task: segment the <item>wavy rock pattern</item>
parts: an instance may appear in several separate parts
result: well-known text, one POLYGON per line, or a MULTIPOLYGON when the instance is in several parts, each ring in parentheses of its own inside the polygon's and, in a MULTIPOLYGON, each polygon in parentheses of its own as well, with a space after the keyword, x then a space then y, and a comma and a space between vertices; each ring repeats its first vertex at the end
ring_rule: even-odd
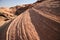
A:
POLYGON ((28 9, 20 15, 15 19, 14 20, 9 26, 7 32, 6 36, 6 40, 60 40, 60 0, 49 0, 47 1, 48 0, 44 1, 40 3, 41 2, 37 2, 31 5, 34 5, 32 7, 28 9))

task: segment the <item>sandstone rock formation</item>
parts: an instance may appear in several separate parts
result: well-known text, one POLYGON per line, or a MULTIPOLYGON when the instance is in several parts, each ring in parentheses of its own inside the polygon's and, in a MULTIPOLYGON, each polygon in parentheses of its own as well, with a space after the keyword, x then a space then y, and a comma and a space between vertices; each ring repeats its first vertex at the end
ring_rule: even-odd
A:
POLYGON ((25 11, 29 8, 30 8, 32 4, 27 4, 20 6, 18 5, 14 7, 10 7, 11 13, 14 13, 15 15, 19 15, 25 11))
POLYGON ((8 8, 2 7, 0 9, 0 22, 1 20, 0 25, 2 26, 6 21, 11 20, 15 18, 16 18, 16 16, 20 15, 22 13, 27 10, 27 9, 31 7, 31 4, 25 4, 27 5, 23 5, 19 6, 19 5, 12 7, 8 8))
POLYGON ((2 16, 6 18, 7 19, 12 19, 16 16, 14 14, 10 13, 10 9, 8 8, 0 8, 0 16, 2 16))
POLYGON ((8 8, 1 7, 0 10, 0 29, 5 23, 6 25, 7 21, 12 20, 17 16, 15 15, 11 13, 10 14, 10 9, 8 8))
POLYGON ((32 6, 30 5, 32 4, 25 4, 27 5, 17 6, 8 8, 2 7, 0 9, 0 40, 5 40, 6 38, 6 34, 7 28, 8 28, 10 23, 12 23, 10 22, 14 20, 12 19, 14 19, 19 15, 25 11, 32 6))
POLYGON ((38 0, 38 1, 32 4, 22 5, 24 6, 18 6, 12 7, 8 9, 9 8, 0 8, 0 40, 60 40, 60 0, 45 0, 41 1, 43 0, 38 0))
POLYGON ((7 35, 6 40, 60 40, 60 0, 46 0, 44 1, 40 2, 42 3, 38 2, 34 3, 32 7, 27 9, 27 10, 17 17, 10 25, 7 31, 7 35))

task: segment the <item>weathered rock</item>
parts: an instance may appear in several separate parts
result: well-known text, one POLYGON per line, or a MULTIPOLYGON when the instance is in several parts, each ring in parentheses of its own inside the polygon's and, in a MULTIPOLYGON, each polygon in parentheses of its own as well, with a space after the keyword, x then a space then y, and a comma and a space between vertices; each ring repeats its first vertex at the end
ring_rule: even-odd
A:
POLYGON ((0 24, 0 40, 6 40, 6 33, 9 26, 12 21, 13 20, 9 20, 7 21, 1 21, 0 24))
POLYGON ((6 19, 14 19, 15 17, 15 15, 11 13, 10 14, 10 9, 8 8, 0 8, 0 16, 5 18, 6 19))
POLYGON ((10 7, 11 13, 16 14, 14 15, 19 15, 24 12, 33 5, 29 4, 26 4, 26 5, 19 6, 19 5, 14 7, 10 7))
POLYGON ((53 0, 54 1, 50 0, 48 1, 46 0, 46 1, 39 3, 37 3, 37 2, 33 4, 33 7, 28 9, 23 13, 16 18, 10 25, 7 31, 7 35, 6 40, 60 40, 60 1, 56 0, 57 1, 53 0), (58 11, 57 12, 57 10, 58 10, 58 11))
POLYGON ((9 12, 11 11, 7 8, 2 7, 1 9, 0 7, 0 40, 6 40, 6 32, 11 22, 16 16, 13 14, 9 12))

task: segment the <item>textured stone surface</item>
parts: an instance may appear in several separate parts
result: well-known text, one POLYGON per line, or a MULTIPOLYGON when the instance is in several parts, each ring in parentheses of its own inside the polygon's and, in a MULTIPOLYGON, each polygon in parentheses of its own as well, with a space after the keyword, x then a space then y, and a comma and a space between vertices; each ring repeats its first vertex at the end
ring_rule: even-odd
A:
MULTIPOLYGON (((0 28, 0 40, 60 40, 60 0, 45 0, 45 1, 40 1, 32 4, 26 5, 20 9, 19 6, 16 7, 18 9, 15 11, 15 8, 13 8, 14 9, 14 12, 17 12, 16 14, 18 13, 19 16, 18 17, 16 17, 16 19, 14 19, 13 21, 11 20, 6 22, 6 21, 4 25, 1 26, 0 28), (22 13, 21 15, 20 13, 22 13), (28 8, 27 8, 28 7, 28 8), (27 9, 26 8, 27 8, 27 9), (24 9, 24 10, 23 10, 24 9), (21 10, 21 11, 20 10, 21 10), (23 10, 23 11, 22 10, 23 10), (22 12, 21 11, 22 11, 22 12), (20 15, 19 14, 20 14, 20 15), (11 21, 12 21, 12 22, 11 21)), ((4 20, 3 18, 2 20, 4 20)), ((3 17, 5 17, 3 16, 3 17)), ((13 12, 12 13, 13 13, 13 12)))
POLYGON ((60 1, 57 0, 56 2, 55 0, 52 1, 51 0, 45 1, 41 3, 38 3, 38 2, 33 4, 34 6, 32 8, 30 8, 16 18, 10 25, 7 31, 7 37, 6 36, 7 40, 60 40, 60 16, 59 15, 60 15, 60 11, 59 11, 60 9, 57 8, 60 8, 59 4, 60 5, 60 1), (56 11, 58 12, 56 13, 56 11), (58 11, 57 10, 58 10, 58 11))

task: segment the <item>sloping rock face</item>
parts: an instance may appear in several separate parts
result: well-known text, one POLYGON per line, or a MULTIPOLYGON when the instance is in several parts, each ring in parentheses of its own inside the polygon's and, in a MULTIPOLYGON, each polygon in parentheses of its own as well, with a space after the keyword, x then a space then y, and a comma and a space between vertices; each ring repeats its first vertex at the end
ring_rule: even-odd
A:
POLYGON ((25 11, 29 8, 30 8, 32 4, 24 4, 26 5, 19 6, 19 5, 14 7, 10 7, 11 13, 16 14, 14 15, 19 15, 25 11))
POLYGON ((18 11, 16 10, 22 7, 20 6, 16 6, 8 8, 12 11, 9 11, 14 14, 16 13, 14 12, 18 11))
POLYGON ((7 33, 6 40, 60 40, 60 15, 59 17, 60 13, 60 0, 49 0, 47 1, 48 0, 44 1, 40 2, 42 3, 38 2, 34 3, 33 5, 34 6, 28 9, 23 13, 16 18, 10 25, 7 31, 7 33), (57 10, 58 10, 58 11, 57 12, 57 10))
POLYGON ((0 40, 5 40, 6 38, 6 32, 11 22, 19 15, 25 11, 32 6, 30 5, 32 4, 25 4, 27 5, 17 6, 8 8, 2 7, 0 9, 0 40))
POLYGON ((13 19, 17 18, 16 17, 14 14, 10 13, 10 9, 8 8, 1 7, 0 10, 0 40, 5 40, 6 38, 6 32, 8 28, 8 27, 13 19))
POLYGON ((28 5, 24 5, 20 6, 19 5, 12 7, 8 8, 2 7, 0 9, 0 16, 3 17, 1 18, 5 20, 8 19, 12 19, 17 15, 21 14, 22 13, 26 10, 28 9, 28 5))
POLYGON ((19 15, 25 11, 32 6, 30 5, 32 4, 27 4, 25 5, 20 6, 18 5, 13 7, 7 8, 1 7, 0 10, 0 15, 4 20, 8 19, 12 19, 15 18, 16 14, 18 16, 19 15))
POLYGON ((0 22, 1 24, 0 24, 0 40, 6 40, 6 32, 7 32, 8 27, 9 27, 10 23, 13 21, 9 20, 8 21, 2 21, 0 22), (3 22, 1 23, 1 22, 3 22), (2 24, 3 23, 3 24, 2 24))
POLYGON ((0 10, 0 29, 7 21, 12 20, 17 16, 15 15, 11 13, 10 14, 10 9, 8 8, 1 7, 0 10))
POLYGON ((1 27, 6 21, 14 19, 19 15, 25 11, 32 6, 30 5, 32 4, 27 4, 25 5, 19 6, 19 5, 12 7, 8 8, 2 7, 0 9, 0 22, 1 20, 0 25, 1 27))
POLYGON ((12 19, 16 16, 14 14, 10 13, 10 9, 8 8, 0 8, 0 16, 5 18, 6 19, 12 19))

